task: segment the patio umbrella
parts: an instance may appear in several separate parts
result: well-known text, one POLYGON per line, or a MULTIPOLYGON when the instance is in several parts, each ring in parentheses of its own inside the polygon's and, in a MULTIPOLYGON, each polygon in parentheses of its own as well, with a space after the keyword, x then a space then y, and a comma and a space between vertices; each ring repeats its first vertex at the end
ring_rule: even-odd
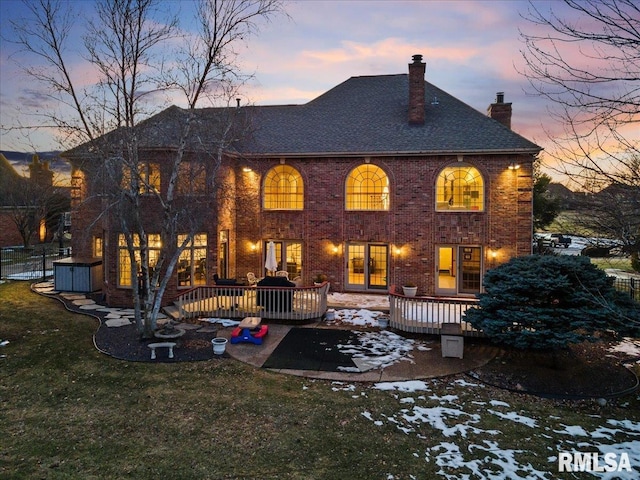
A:
POLYGON ((266 270, 270 272, 275 272, 277 269, 277 262, 275 250, 275 245, 273 241, 270 241, 267 246, 267 249, 265 265, 266 270))

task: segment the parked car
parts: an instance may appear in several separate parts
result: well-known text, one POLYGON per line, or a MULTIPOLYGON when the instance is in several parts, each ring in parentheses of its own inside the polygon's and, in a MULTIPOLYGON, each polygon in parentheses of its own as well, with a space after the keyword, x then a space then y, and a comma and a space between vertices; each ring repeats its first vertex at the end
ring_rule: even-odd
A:
POLYGON ((534 241, 536 242, 538 247, 554 248, 562 246, 567 249, 571 243, 571 239, 567 236, 560 234, 534 234, 534 241))
POLYGON ((567 248, 569 247, 572 241, 570 237, 560 234, 551 234, 550 237, 550 246, 554 248, 562 246, 562 247, 567 248))

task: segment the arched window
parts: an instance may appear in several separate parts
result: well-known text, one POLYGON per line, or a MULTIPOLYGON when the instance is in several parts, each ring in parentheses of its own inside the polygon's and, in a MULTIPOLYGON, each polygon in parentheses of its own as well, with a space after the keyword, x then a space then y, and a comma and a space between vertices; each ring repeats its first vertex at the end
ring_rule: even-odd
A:
POLYGON ((353 169, 348 176, 346 180, 346 210, 389 210, 389 181, 387 175, 380 167, 370 164, 363 164, 353 169))
POLYGON ((481 174, 475 167, 464 164, 454 164, 444 168, 437 177, 436 184, 436 211, 456 210, 469 211, 484 211, 484 182, 481 174))
POLYGON ((302 210, 304 206, 304 187, 302 178, 299 172, 294 168, 288 165, 277 165, 267 172, 264 182, 264 189, 263 204, 265 209, 272 210, 302 210))

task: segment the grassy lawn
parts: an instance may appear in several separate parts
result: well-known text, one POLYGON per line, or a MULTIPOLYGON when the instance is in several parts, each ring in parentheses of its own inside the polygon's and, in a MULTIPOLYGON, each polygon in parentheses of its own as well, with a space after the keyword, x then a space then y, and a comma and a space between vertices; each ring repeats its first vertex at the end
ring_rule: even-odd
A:
POLYGON ((640 469, 640 399, 637 392, 601 407, 594 401, 568 402, 529 397, 480 385, 464 375, 420 382, 381 385, 310 380, 256 369, 231 359, 218 359, 204 362, 169 364, 133 363, 115 360, 96 352, 91 340, 98 323, 91 317, 68 313, 59 302, 31 293, 26 282, 0 284, 0 340, 10 341, 0 352, 0 406, 0 478, 166 479, 365 479, 490 478, 596 478, 584 473, 558 474, 556 461, 559 451, 610 451, 628 454, 635 473, 622 472, 621 478, 636 478, 640 469))

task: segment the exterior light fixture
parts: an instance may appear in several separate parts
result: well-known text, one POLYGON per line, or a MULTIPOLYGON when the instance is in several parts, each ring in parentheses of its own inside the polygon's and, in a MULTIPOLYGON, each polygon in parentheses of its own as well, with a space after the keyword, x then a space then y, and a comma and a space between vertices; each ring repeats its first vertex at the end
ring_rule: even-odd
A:
POLYGON ((252 169, 248 167, 243 167, 243 172, 252 172, 252 169))
POLYGON ((339 252, 339 247, 336 245, 334 245, 332 249, 332 250, 334 254, 338 254, 339 252))
POLYGON ((517 170, 521 167, 520 166, 518 163, 512 162, 509 166, 508 168, 511 170, 517 170))
POLYGON ((492 250, 491 253, 491 257, 495 259, 497 256, 498 255, 496 250, 492 250))

